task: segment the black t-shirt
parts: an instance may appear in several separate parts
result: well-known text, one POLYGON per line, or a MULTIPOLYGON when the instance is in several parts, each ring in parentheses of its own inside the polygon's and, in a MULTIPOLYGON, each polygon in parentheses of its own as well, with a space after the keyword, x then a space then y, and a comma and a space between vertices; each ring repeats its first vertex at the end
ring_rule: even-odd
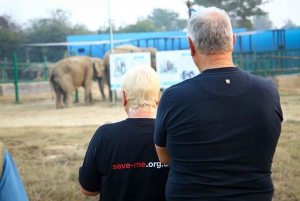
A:
POLYGON ((272 161, 281 130, 282 114, 279 95, 275 85, 269 80, 253 75, 234 67, 206 70, 197 76, 169 88, 163 94, 158 107, 154 139, 156 144, 162 147, 166 146, 171 159, 169 166, 170 171, 166 187, 166 194, 167 200, 184 200, 192 199, 196 200, 223 201, 247 200, 256 201, 260 200, 268 201, 272 199, 274 188, 270 175, 272 161))
POLYGON ((169 169, 167 166, 160 163, 157 156, 153 140, 155 119, 145 118, 129 118, 125 120, 117 123, 104 125, 98 128, 91 140, 82 166, 79 170, 79 181, 82 187, 86 190, 92 192, 100 191, 100 197, 101 201, 152 201, 156 200, 161 201, 165 200, 165 186, 169 169))

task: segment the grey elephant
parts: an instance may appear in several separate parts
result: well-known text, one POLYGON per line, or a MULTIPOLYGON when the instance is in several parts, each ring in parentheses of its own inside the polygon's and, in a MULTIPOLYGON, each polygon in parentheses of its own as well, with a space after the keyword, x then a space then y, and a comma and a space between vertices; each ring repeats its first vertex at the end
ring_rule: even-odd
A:
MULTIPOLYGON (((123 53, 131 53, 146 52, 150 52, 151 58, 151 67, 155 69, 153 70, 156 70, 156 55, 157 49, 152 47, 142 48, 129 44, 123 44, 125 45, 120 45, 115 47, 114 50, 114 54, 123 53)), ((104 54, 103 59, 103 60, 105 68, 105 76, 107 85, 110 87, 110 63, 109 59, 110 51, 108 51, 104 54)), ((112 94, 110 90, 109 91, 109 99, 112 100, 112 94)), ((99 86, 100 88, 100 85, 99 86)))
POLYGON ((98 79, 101 94, 103 98, 105 98, 102 81, 105 75, 105 69, 104 64, 102 60, 98 58, 94 58, 87 56, 74 56, 63 59, 59 61, 52 67, 49 78, 52 86, 55 92, 56 96, 56 107, 57 109, 65 107, 72 107, 72 97, 73 93, 78 87, 83 86, 84 88, 84 101, 86 105, 92 104, 92 81, 94 77, 98 79), (64 106, 61 101, 62 97, 64 106))

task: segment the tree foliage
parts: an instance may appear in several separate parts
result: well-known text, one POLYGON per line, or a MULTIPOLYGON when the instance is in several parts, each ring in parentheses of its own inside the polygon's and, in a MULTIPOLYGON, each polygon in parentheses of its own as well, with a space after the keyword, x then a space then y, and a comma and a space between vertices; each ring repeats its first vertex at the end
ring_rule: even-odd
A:
POLYGON ((20 25, 13 21, 11 16, 5 14, 0 16, 0 59, 1 61, 4 57, 5 58, 11 59, 12 55, 17 52, 19 51, 18 48, 21 44, 23 40, 22 35, 22 30, 20 25))
MULTIPOLYGON (((141 18, 134 24, 126 25, 124 27, 124 25, 117 28, 112 21, 112 25, 113 33, 128 33, 147 32, 154 32, 161 31, 161 30, 157 28, 154 24, 152 20, 141 18)), ((103 26, 96 32, 99 34, 109 34, 110 32, 110 27, 103 26)))
POLYGON ((159 29, 165 31, 174 31, 183 30, 187 25, 187 20, 179 18, 179 14, 171 10, 167 9, 156 8, 155 10, 154 8, 150 15, 148 15, 148 19, 152 20, 155 26, 159 29))
MULTIPOLYGON (((82 25, 78 25, 72 26, 70 22, 69 23, 70 14, 63 10, 58 9, 51 12, 51 16, 48 18, 43 18, 32 20, 31 19, 29 27, 26 31, 26 35, 27 43, 46 43, 65 42, 68 35, 90 34, 94 32, 89 31, 86 27, 82 25)), ((31 60, 36 61, 42 61, 45 56, 47 57, 47 60, 55 62, 62 58, 66 49, 65 45, 58 47, 31 47, 31 60)))
MULTIPOLYGON (((114 33, 126 33, 147 32, 169 31, 176 31, 183 30, 187 25, 187 20, 179 18, 179 14, 171 10, 167 9, 156 8, 152 10, 152 12, 145 18, 139 18, 135 24, 129 24, 131 25, 116 27, 113 22, 112 24, 114 33)), ((110 30, 109 27, 101 27, 100 28, 97 32, 100 34, 108 34, 110 30)))
POLYGON ((254 29, 257 30, 266 30, 271 29, 273 28, 273 24, 271 20, 270 19, 268 14, 267 14, 263 16, 255 16, 253 19, 254 29))
POLYGON ((212 6, 213 6, 217 7, 226 11, 231 18, 233 27, 244 27, 248 29, 249 30, 253 29, 253 24, 251 20, 251 17, 258 16, 262 16, 268 14, 260 8, 258 7, 261 5, 269 2, 272 0, 195 0, 195 1, 198 5, 207 7, 212 6))
POLYGON ((140 19, 133 25, 129 25, 123 28, 120 28, 118 31, 118 33, 127 33, 144 32, 153 32, 162 31, 157 27, 156 27, 153 21, 149 19, 140 19))
POLYGON ((284 29, 297 28, 298 27, 291 19, 287 19, 286 21, 285 19, 284 26, 281 28, 284 29))

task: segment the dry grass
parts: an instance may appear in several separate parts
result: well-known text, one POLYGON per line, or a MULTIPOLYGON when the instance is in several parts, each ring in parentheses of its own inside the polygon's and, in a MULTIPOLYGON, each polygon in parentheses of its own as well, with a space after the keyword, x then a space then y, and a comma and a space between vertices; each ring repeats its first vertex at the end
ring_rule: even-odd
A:
MULTIPOLYGON (((8 150, 14 158, 17 165, 30 200, 33 201, 39 201, 94 200, 98 200, 100 197, 88 197, 81 195, 78 183, 78 168, 81 166, 85 152, 91 137, 98 126, 94 124, 80 126, 76 125, 72 126, 66 125, 62 122, 63 126, 52 125, 38 126, 23 125, 14 127, 10 126, 9 127, 1 126, 1 117, 0 120, 0 140, 6 144, 8 150)), ((300 201, 300 133, 300 95, 290 94, 281 94, 281 101, 285 120, 282 126, 282 132, 275 155, 272 171, 272 175, 275 187, 275 192, 274 201, 300 201)), ((53 107, 53 102, 48 103, 44 98, 40 101, 23 101, 24 108, 22 109, 20 105, 13 106, 12 102, 0 97, 0 110, 13 121, 20 116, 27 122, 25 113, 32 122, 37 113, 39 118, 44 118, 40 112, 46 110, 45 117, 48 114, 61 116, 65 113, 70 113, 78 119, 82 110, 92 112, 96 113, 100 103, 86 108, 82 106, 72 109, 56 111, 53 107), (16 111, 14 107, 20 107, 16 111), (34 103, 35 107, 29 105, 34 103), (40 105, 45 105, 45 109, 40 105), (11 107, 9 110, 4 108, 11 107), (12 110, 12 114, 8 113, 12 110)), ((112 108, 108 107, 106 102, 99 112, 106 111, 99 124, 113 119, 118 120, 124 117, 124 115, 117 116, 122 110, 122 108, 112 108), (113 111, 109 114, 106 112, 113 111)), ((81 118, 86 119, 88 115, 81 118)), ((8 122, 8 119, 2 122, 8 122)))
POLYGON ((28 195, 31 201, 43 201, 88 200, 97 200, 100 198, 89 198, 82 195, 78 183, 78 168, 81 166, 85 152, 91 137, 96 128, 91 126, 92 127, 33 127, 11 128, 0 128, 1 139, 6 145, 14 159, 21 175, 28 195))
POLYGON ((288 122, 283 124, 281 136, 277 147, 275 156, 273 162, 272 173, 273 171, 272 177, 274 182, 275 190, 275 195, 273 200, 278 201, 299 201, 300 199, 300 153, 300 122, 288 122))

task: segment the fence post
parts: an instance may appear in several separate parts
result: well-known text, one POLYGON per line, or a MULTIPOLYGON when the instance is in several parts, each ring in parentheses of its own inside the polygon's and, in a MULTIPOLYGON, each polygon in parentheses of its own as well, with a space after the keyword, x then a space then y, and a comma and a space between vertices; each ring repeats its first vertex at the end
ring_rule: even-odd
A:
POLYGON ((258 64, 257 55, 256 48, 256 44, 254 44, 254 48, 253 61, 254 59, 253 64, 253 74, 257 75, 257 68, 258 64))
POLYGON ((19 103, 19 99, 18 88, 18 69, 17 62, 17 58, 16 54, 13 55, 14 71, 14 77, 15 93, 15 99, 16 103, 19 103))
POLYGON ((4 57, 4 66, 2 70, 2 73, 4 82, 8 82, 8 78, 6 70, 7 70, 7 59, 8 58, 4 57))
POLYGON ((75 92, 75 103, 78 103, 79 102, 78 93, 78 89, 76 89, 75 92))
POLYGON ((267 51, 265 51, 264 56, 264 77, 267 77, 268 75, 268 69, 269 71, 268 63, 269 57, 268 59, 267 51))
POLYGON ((47 58, 45 55, 44 60, 44 80, 47 81, 48 79, 48 75, 47 62, 47 58))

